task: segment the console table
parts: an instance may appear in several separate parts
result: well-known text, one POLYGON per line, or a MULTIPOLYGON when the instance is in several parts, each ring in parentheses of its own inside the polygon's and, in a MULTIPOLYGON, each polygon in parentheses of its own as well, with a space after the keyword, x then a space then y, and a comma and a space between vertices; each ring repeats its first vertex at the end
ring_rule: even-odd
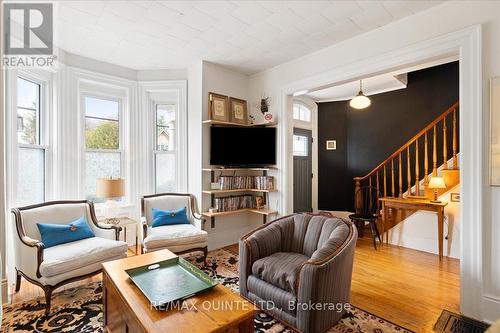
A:
MULTIPOLYGON (((384 216, 384 223, 385 224, 385 219, 388 215, 388 209, 391 208, 397 209, 418 210, 423 210, 428 211, 435 212, 437 216, 438 242, 439 256, 440 262, 443 257, 443 249, 444 227, 444 207, 449 203, 445 202, 441 202, 437 203, 429 200, 419 199, 412 199, 390 198, 386 198, 380 198, 382 205, 382 209, 384 216)), ((384 225, 383 226, 382 235, 387 231, 384 225)), ((388 242, 388 235, 386 235, 386 239, 388 242)))

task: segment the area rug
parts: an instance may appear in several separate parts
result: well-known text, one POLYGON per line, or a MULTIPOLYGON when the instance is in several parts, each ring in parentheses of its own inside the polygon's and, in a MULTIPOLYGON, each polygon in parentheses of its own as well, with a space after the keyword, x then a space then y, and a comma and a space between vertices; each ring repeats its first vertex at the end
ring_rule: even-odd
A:
MULTIPOLYGON (((102 286, 100 281, 54 293, 51 313, 48 317, 43 316, 44 308, 44 299, 40 298, 26 302, 18 303, 4 307, 4 313, 1 332, 9 333, 14 332, 22 333, 35 332, 39 333, 72 332, 88 333, 93 332, 103 332, 102 299, 102 286)), ((332 333, 387 333, 391 332, 406 333, 411 331, 358 308, 351 306, 341 320, 327 332, 332 333)), ((238 271, 238 255, 226 249, 219 249, 209 253, 207 266, 203 267, 202 258, 185 257, 204 270, 207 274, 235 292, 239 290, 238 271)), ((256 333, 292 333, 295 332, 264 312, 258 312, 254 319, 256 333)))
POLYGON ((488 329, 489 325, 483 322, 451 312, 447 310, 443 310, 435 325, 433 329, 435 332, 442 333, 483 333, 488 329))

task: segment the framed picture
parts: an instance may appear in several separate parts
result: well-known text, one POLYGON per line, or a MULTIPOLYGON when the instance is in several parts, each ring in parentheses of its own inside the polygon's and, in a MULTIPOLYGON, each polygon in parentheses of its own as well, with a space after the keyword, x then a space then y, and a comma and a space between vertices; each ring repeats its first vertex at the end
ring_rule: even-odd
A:
POLYGON ((454 193, 450 193, 450 201, 453 202, 460 202, 460 193, 452 192, 454 193))
POLYGON ((226 121, 229 122, 230 118, 228 107, 228 97, 226 96, 210 92, 209 95, 209 119, 212 120, 226 121))
POLYGON ((336 150, 336 140, 327 140, 326 143, 326 150, 336 150))
POLYGON ((231 120, 232 122, 242 124, 247 124, 248 119, 247 114, 247 102, 244 100, 239 99, 231 97, 229 101, 230 106, 231 120))
POLYGON ((494 186, 500 186, 500 77, 491 79, 490 86, 491 84, 490 98, 490 165, 490 184, 494 186))

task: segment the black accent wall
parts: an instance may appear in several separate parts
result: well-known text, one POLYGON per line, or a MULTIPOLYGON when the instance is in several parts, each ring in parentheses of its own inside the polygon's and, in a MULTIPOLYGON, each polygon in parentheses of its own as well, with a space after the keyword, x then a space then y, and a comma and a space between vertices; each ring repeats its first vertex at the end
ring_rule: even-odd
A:
MULTIPOLYGON (((318 103, 318 208, 324 210, 353 210, 354 186, 353 177, 365 175, 452 105, 459 99, 459 62, 454 62, 410 73, 408 73, 408 88, 370 96, 372 103, 369 108, 362 110, 355 110, 349 107, 349 101, 318 103), (337 140, 337 150, 326 150, 326 140, 337 140)), ((448 151, 451 155, 451 117, 448 121, 448 151)), ((442 147, 438 147, 438 165, 443 164, 442 147)), ((437 133, 442 136, 442 127, 438 125, 437 133)), ((423 151, 423 141, 418 147, 423 151)), ((421 169, 423 171, 423 161, 420 161, 421 169)), ((406 155, 402 159, 406 164, 406 155)))

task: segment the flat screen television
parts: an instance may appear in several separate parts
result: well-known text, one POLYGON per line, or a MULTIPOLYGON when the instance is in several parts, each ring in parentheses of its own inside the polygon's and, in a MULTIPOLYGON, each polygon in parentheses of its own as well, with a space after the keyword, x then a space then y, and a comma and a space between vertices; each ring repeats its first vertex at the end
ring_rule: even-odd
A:
POLYGON ((210 164, 213 165, 229 167, 249 167, 268 166, 276 164, 276 128, 272 127, 222 127, 212 126, 210 131, 210 164))

